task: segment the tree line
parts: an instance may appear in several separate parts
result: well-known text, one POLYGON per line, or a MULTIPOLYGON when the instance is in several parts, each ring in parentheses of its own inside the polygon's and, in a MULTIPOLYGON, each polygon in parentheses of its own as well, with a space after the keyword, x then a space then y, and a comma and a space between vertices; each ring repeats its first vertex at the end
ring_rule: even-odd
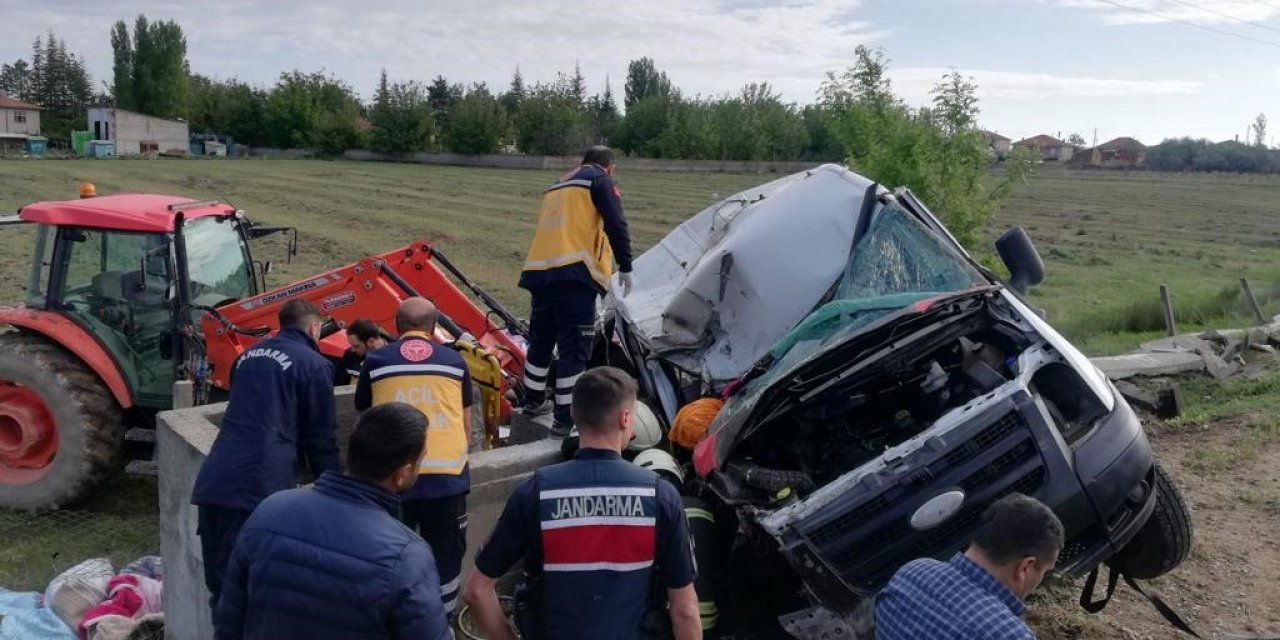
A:
POLYGON ((187 119, 193 134, 221 134, 245 145, 316 149, 333 155, 352 148, 368 148, 393 154, 440 150, 474 155, 515 150, 529 154, 570 155, 591 144, 608 143, 635 157, 730 160, 844 160, 857 171, 883 184, 909 187, 941 215, 961 242, 972 245, 1000 202, 1031 168, 1029 155, 1017 152, 1005 160, 1002 178, 990 187, 985 181, 993 158, 977 128, 978 102, 974 82, 954 71, 938 80, 929 107, 912 108, 891 89, 884 51, 857 47, 852 67, 828 74, 817 103, 801 106, 786 101, 767 83, 748 83, 733 95, 687 96, 647 57, 631 61, 623 86, 621 109, 607 77, 602 91, 590 95, 580 67, 549 80, 528 85, 517 67, 507 89, 495 92, 483 83, 462 84, 439 76, 428 82, 390 79, 383 71, 371 101, 365 104, 347 82, 324 72, 285 71, 270 88, 193 73, 187 64, 185 35, 176 21, 152 22, 140 14, 131 30, 123 20, 112 26, 113 79, 95 92, 82 61, 51 33, 36 40, 31 63, 21 60, 0 67, 0 90, 47 108, 50 138, 84 127, 84 108, 90 104, 112 105, 158 117, 187 119))
POLYGON ((30 60, 19 59, 12 63, 0 63, 0 92, 27 103, 43 107, 41 122, 42 133, 51 140, 69 140, 71 131, 84 128, 87 107, 106 97, 100 92, 95 92, 84 63, 80 56, 68 51, 65 41, 58 39, 52 31, 35 39, 30 60))
POLYGON ((1265 116, 1260 115, 1255 128, 1254 139, 1250 144, 1233 140, 1214 143, 1206 139, 1185 137, 1164 140, 1161 144, 1149 147, 1146 152, 1146 166, 1151 169, 1166 171, 1261 173, 1280 173, 1280 150, 1272 149, 1265 144, 1265 116))

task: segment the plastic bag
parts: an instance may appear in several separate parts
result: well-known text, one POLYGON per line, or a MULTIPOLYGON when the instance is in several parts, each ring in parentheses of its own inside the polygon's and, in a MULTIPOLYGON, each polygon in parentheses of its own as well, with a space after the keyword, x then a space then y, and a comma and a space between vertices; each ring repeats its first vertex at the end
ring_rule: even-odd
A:
POLYGON ((77 629, 82 618, 88 610, 107 600, 107 586, 114 573, 111 563, 108 558, 94 558, 82 562, 61 573, 51 581, 45 593, 45 603, 70 629, 77 629))

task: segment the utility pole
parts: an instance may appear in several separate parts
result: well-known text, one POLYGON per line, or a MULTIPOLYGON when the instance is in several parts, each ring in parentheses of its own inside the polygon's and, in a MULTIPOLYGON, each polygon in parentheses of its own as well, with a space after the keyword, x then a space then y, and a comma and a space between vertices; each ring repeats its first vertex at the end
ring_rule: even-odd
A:
POLYGON ((1097 128, 1095 127, 1094 126, 1093 131, 1092 146, 1096 148, 1098 143, 1097 142, 1098 139, 1097 134, 1097 128))

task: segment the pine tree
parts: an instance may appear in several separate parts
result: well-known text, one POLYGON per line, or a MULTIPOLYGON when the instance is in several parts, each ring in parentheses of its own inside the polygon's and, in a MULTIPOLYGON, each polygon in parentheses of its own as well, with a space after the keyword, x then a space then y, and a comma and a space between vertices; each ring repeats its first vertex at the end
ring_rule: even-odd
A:
POLYGON ((586 106, 586 86, 585 79, 582 74, 579 63, 575 62, 575 67, 574 74, 569 78, 567 87, 569 95, 578 105, 586 106))
POLYGON ((522 75, 518 66, 517 66, 514 72, 508 91, 502 94, 499 98, 499 102, 507 115, 508 118, 513 118, 521 102, 525 96, 526 92, 522 75))
POLYGON ((115 105, 123 109, 132 110, 136 108, 132 97, 133 59, 133 48, 126 23, 122 20, 115 22, 111 32, 111 41, 113 53, 113 74, 112 93, 115 105))
POLYGON ((13 63, 0 65, 0 92, 19 100, 30 102, 32 98, 32 77, 31 68, 25 60, 19 59, 13 63))

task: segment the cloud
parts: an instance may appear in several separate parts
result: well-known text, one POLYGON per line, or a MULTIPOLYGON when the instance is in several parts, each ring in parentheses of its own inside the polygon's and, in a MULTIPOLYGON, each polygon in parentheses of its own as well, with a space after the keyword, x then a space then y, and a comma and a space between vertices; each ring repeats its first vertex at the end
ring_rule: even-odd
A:
MULTIPOLYGON (((1086 9, 1100 13, 1102 22, 1109 25, 1155 24, 1183 21, 1206 25, 1226 25, 1235 24, 1241 28, 1241 32, 1254 37, 1267 38, 1267 34, 1262 30, 1248 27, 1239 23, 1260 23, 1280 15, 1280 5, 1261 0, 1115 0, 1115 4, 1098 0, 1033 0, 1040 3, 1055 4, 1071 8, 1086 9)), ((1273 33, 1269 39, 1280 40, 1280 34, 1273 33)))
MULTIPOLYGON (((1045 98, 1128 97, 1187 94, 1198 92, 1203 83, 1197 81, 1173 80, 1140 80, 1062 76, 1004 71, 961 69, 961 74, 972 77, 977 86, 979 99, 1024 100, 1045 98)), ((949 69, 915 67, 890 71, 890 76, 897 91, 913 104, 922 104, 928 101, 930 90, 949 69)))
POLYGON ((467 4, 402 0, 358 3, 329 0, 221 0, 214 2, 142 1, 126 10, 99 0, 0 0, 0 15, 19 18, 1 21, 0 50, 6 59, 27 54, 25 43, 50 27, 88 58, 95 78, 110 80, 109 25, 144 11, 150 19, 177 19, 185 28, 192 71, 216 77, 235 77, 270 84, 282 70, 329 68, 368 94, 383 66, 393 78, 426 80, 440 73, 456 81, 485 81, 492 87, 504 88, 517 64, 527 80, 550 80, 580 64, 593 90, 600 90, 607 74, 620 94, 628 60, 648 55, 689 93, 713 94, 732 91, 749 81, 767 80, 791 99, 810 101, 824 72, 848 65, 855 45, 875 40, 878 34, 856 16, 862 0, 791 0, 769 3, 758 0, 655 0, 590 6, 531 0, 498 0, 467 4))

